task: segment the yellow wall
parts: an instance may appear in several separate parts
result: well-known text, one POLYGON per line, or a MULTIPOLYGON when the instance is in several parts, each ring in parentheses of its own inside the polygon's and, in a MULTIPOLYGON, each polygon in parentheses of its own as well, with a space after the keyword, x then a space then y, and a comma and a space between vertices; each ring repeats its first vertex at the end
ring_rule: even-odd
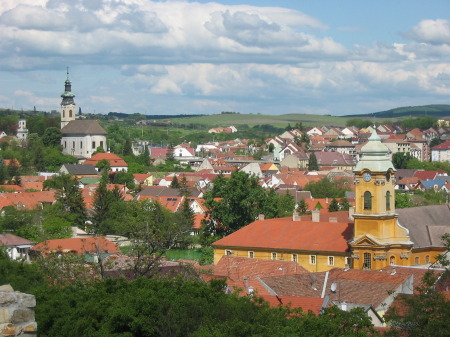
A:
POLYGON ((297 254, 297 263, 309 271, 314 272, 328 271, 333 268, 346 268, 346 257, 349 257, 349 254, 345 255, 343 253, 333 252, 320 252, 322 253, 315 252, 293 251, 288 252, 274 249, 275 250, 256 250, 252 248, 221 248, 214 248, 214 264, 218 263, 222 256, 226 255, 225 250, 232 250, 232 256, 241 257, 249 257, 249 250, 254 252, 253 258, 260 259, 272 259, 272 253, 277 253, 277 260, 293 261, 292 254, 297 254), (314 265, 310 264, 310 255, 316 255, 316 264, 314 265), (334 256, 334 265, 332 266, 328 265, 329 256, 334 256))

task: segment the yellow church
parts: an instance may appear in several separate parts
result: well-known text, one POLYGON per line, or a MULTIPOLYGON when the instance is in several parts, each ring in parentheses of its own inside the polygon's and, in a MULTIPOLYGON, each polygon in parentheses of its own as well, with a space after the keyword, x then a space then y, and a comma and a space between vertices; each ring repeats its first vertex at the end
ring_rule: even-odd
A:
POLYGON ((325 271, 336 267, 377 270, 389 265, 410 266, 424 266, 436 261, 436 256, 446 251, 441 238, 443 234, 450 233, 450 209, 448 204, 418 207, 395 210, 395 169, 390 159, 388 149, 374 130, 366 145, 361 148, 361 158, 354 170, 355 180, 355 207, 349 212, 336 212, 324 214, 314 210, 312 215, 273 219, 260 218, 247 226, 213 243, 214 253, 214 263, 218 262, 223 255, 232 255, 252 258, 273 259, 295 261, 300 265, 310 271, 325 271))

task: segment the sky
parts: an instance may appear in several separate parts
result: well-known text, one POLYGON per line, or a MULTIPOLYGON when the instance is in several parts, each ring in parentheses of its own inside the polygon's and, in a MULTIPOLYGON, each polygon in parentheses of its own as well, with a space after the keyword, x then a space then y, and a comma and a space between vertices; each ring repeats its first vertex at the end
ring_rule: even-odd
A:
POLYGON ((18 109, 59 110, 68 68, 76 104, 85 113, 107 113, 111 111, 154 115, 191 114, 215 114, 225 111, 244 113, 277 115, 290 113, 342 115, 371 113, 399 107, 432 104, 450 104, 450 0, 386 0, 370 1, 354 0, 324 1, 253 0, 211 2, 205 1, 94 0, 0 0, 0 107, 18 109))

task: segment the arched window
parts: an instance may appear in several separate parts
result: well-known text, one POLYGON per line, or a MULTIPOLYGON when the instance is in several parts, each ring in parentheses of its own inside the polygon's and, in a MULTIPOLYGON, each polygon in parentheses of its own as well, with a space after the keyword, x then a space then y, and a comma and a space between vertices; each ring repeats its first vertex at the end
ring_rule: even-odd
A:
POLYGON ((391 208, 391 204, 390 199, 391 201, 391 195, 390 191, 387 191, 386 194, 386 211, 389 211, 391 208))
POLYGON ((364 192, 364 210, 371 210, 372 208, 372 196, 370 192, 369 191, 365 191, 367 192, 364 192))
POLYGON ((69 110, 69 116, 71 119, 72 115, 72 110, 69 110))
POLYGON ((389 261, 390 265, 395 265, 395 257, 393 256, 391 256, 389 261))
POLYGON ((426 263, 428 264, 430 261, 430 259, 428 255, 427 255, 425 259, 426 263))

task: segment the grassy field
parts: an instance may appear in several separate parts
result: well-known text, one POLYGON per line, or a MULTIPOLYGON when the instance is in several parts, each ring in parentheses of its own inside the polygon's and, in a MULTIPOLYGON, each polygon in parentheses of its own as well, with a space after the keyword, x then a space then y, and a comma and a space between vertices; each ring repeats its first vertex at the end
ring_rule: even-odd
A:
POLYGON ((234 125, 236 126, 245 124, 251 127, 255 125, 267 124, 283 128, 290 124, 293 126, 297 123, 301 123, 305 126, 320 126, 324 125, 341 126, 345 126, 348 119, 348 117, 339 117, 323 115, 295 114, 278 115, 240 114, 219 114, 215 115, 179 118, 172 120, 176 124, 187 124, 192 123, 204 125, 209 127, 234 125))

